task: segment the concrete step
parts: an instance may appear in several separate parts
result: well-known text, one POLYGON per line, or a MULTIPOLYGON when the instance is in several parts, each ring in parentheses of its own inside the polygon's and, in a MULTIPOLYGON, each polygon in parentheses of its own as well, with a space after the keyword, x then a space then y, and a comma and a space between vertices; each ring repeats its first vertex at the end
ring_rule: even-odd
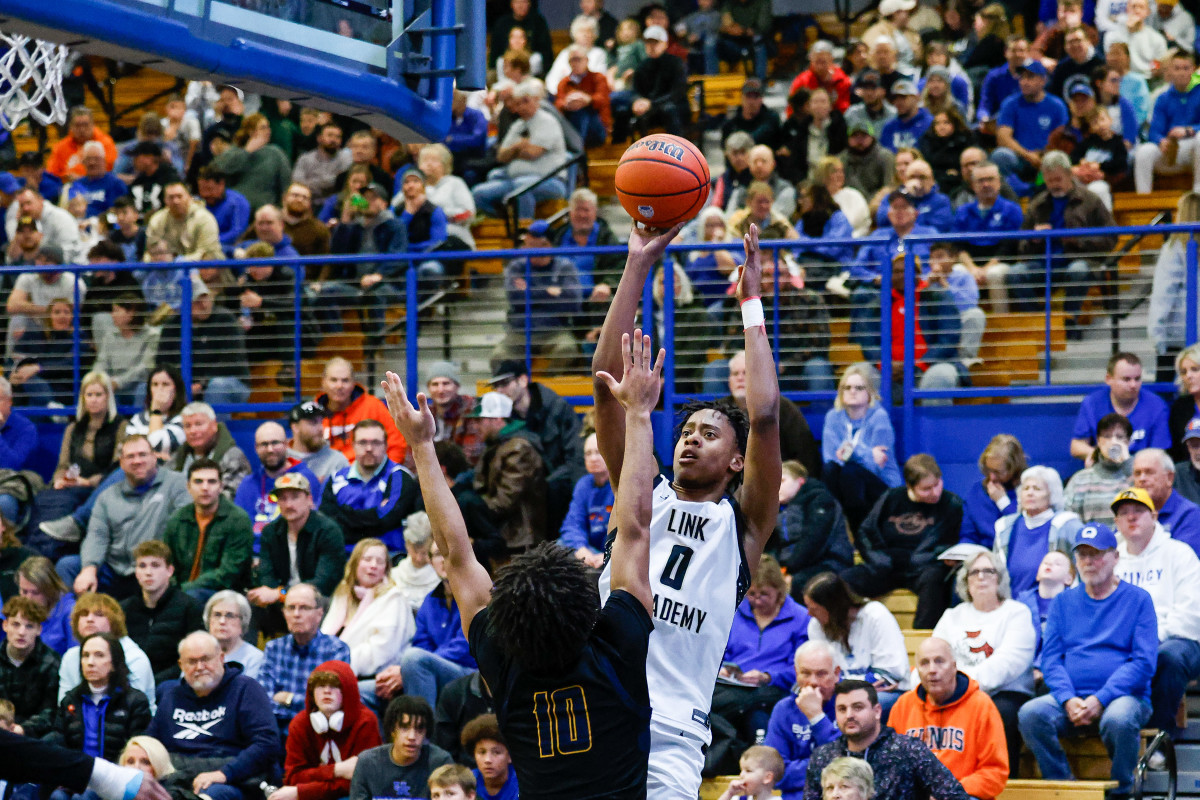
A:
MULTIPOLYGON (((1188 772, 1180 771, 1178 774, 1177 791, 1180 796, 1194 795, 1200 795, 1200 772, 1188 772)), ((1146 781, 1146 793, 1150 795, 1164 796, 1168 788, 1166 771, 1148 773, 1146 781)))
MULTIPOLYGON (((1180 772, 1196 772, 1200 773, 1200 744, 1192 742, 1177 742, 1175 749, 1178 768, 1180 772)), ((1191 724, 1196 724, 1194 720, 1191 724)))

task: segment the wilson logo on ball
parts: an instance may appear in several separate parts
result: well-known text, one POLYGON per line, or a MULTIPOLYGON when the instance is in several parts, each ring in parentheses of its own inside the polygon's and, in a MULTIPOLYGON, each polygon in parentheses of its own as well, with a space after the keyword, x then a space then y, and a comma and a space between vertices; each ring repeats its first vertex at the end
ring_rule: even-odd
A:
POLYGON ((642 140, 634 144, 632 148, 643 148, 652 152, 659 152, 682 163, 685 151, 684 148, 679 145, 657 139, 652 140, 642 140))
POLYGON ((669 134, 653 134, 634 143, 624 153, 618 164, 614 179, 616 194, 622 206, 635 221, 652 228, 662 230, 695 217, 708 199, 711 179, 709 168, 703 154, 694 143, 682 137, 669 134))

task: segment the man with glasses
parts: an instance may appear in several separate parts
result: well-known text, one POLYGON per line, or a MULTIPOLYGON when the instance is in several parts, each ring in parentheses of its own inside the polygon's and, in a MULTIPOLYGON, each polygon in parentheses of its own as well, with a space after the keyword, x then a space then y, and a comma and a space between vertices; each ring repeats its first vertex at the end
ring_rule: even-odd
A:
POLYGON ((257 680, 266 691, 281 735, 285 734, 293 717, 304 709, 308 677, 319 664, 333 660, 349 663, 350 653, 348 645, 339 638, 320 632, 320 623, 328 607, 329 600, 310 584, 300 583, 287 590, 283 599, 283 610, 288 634, 273 640, 267 644, 261 669, 257 680))
MULTIPOLYGON (((904 187, 917 211, 917 224, 932 228, 939 232, 947 232, 953 230, 954 212, 949 197, 940 191, 935 181, 932 167, 928 162, 919 159, 913 161, 906 170, 904 187)), ((889 227, 888 210, 891 204, 886 197, 876 213, 876 227, 882 229, 889 227)))
POLYGON ((320 510, 341 528, 348 550, 362 538, 377 538, 383 540, 392 551, 404 552, 403 522, 407 516, 415 511, 419 492, 415 478, 409 470, 388 458, 388 431, 379 421, 367 418, 358 422, 353 432, 354 463, 334 474, 326 484, 320 503, 320 510))
POLYGON ((260 465, 241 481, 233 501, 251 518, 254 535, 254 553, 258 553, 261 534, 264 527, 279 515, 277 500, 274 492, 275 480, 282 475, 294 472, 304 476, 313 490, 315 503, 321 484, 319 480, 302 459, 288 453, 289 444, 287 435, 282 425, 272 420, 259 426, 255 433, 255 449, 260 465))
POLYGON ((164 744, 177 771, 190 781, 187 788, 212 800, 242 800, 246 789, 255 788, 271 774, 281 754, 278 733, 271 717, 270 702, 261 686, 235 666, 226 666, 218 641, 209 632, 197 631, 182 639, 178 648, 183 680, 165 684, 158 710, 146 733, 164 744))

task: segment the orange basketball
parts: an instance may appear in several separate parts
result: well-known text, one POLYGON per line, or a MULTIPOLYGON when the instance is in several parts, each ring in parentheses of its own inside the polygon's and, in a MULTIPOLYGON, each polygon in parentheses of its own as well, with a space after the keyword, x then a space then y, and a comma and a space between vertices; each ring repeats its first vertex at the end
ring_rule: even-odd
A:
POLYGON ((635 221, 656 229, 665 229, 696 216, 707 201, 710 189, 710 172, 706 159, 698 147, 683 137, 667 134, 652 134, 633 143, 621 157, 615 175, 615 191, 622 205, 635 221))

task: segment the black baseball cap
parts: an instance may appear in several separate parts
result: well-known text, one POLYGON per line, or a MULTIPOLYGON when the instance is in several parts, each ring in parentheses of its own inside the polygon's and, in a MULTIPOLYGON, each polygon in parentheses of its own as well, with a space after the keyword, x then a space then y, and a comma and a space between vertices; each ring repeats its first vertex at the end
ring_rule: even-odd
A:
POLYGON ((328 411, 325 406, 311 400, 297 404, 290 409, 289 414, 289 421, 293 423, 305 420, 325 419, 329 416, 328 411))

